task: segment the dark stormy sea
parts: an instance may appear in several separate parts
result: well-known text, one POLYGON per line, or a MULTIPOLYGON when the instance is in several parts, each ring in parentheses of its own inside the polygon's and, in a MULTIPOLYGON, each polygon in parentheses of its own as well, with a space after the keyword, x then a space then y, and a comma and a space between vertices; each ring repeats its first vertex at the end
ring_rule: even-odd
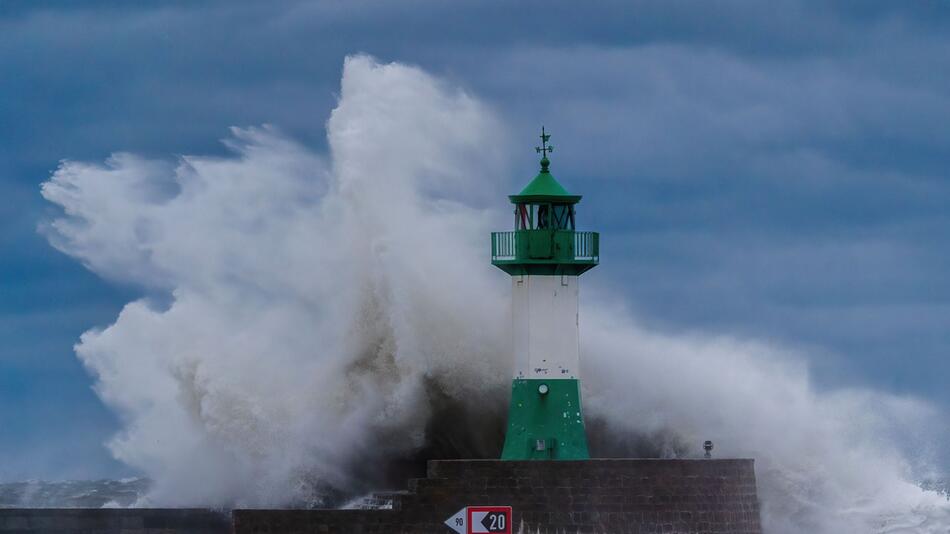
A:
MULTIPOLYGON (((98 480, 57 481, 32 481, 0 483, 0 508, 82 508, 131 507, 136 505, 146 494, 150 484, 147 478, 126 478, 117 480, 104 479, 98 480)), ((942 492, 950 501, 950 476, 939 479, 922 481, 921 485, 924 489, 942 492)))
POLYGON ((148 478, 127 478, 118 480, 103 479, 99 480, 60 481, 53 482, 43 481, 32 481, 0 483, 0 508, 52 508, 57 507, 78 508, 127 507, 134 505, 146 492, 149 486, 148 478))

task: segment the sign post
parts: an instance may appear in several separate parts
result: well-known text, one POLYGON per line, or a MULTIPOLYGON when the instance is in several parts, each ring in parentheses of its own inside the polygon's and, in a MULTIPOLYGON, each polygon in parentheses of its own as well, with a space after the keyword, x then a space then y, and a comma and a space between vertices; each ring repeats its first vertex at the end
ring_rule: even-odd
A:
POLYGON ((512 508, 508 506, 469 506, 461 509, 444 523, 459 534, 512 534, 512 508))

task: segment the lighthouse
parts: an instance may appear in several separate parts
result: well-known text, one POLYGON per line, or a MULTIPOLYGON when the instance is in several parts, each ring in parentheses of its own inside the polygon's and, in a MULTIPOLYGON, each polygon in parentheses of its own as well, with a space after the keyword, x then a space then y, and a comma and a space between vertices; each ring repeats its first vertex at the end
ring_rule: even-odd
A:
POLYGON ((539 173, 519 194, 508 196, 514 207, 514 231, 492 233, 492 263, 510 275, 512 280, 512 306, 514 369, 507 427, 502 460, 581 460, 589 458, 581 401, 579 363, 579 276, 599 263, 599 235, 594 232, 577 232, 576 227, 576 207, 582 196, 570 194, 551 174, 548 154, 554 150, 548 143, 550 137, 542 127, 541 146, 535 148, 541 156, 539 173))

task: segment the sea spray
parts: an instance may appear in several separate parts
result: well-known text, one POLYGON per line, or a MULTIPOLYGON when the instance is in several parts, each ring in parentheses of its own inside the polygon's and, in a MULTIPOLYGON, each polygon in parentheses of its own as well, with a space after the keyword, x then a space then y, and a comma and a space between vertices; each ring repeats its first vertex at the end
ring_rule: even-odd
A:
MULTIPOLYGON (((488 264, 487 234, 507 221, 503 147, 504 126, 488 106, 416 68, 356 56, 346 59, 339 102, 327 125, 328 155, 318 155, 269 127, 234 129, 226 144, 234 154, 223 157, 184 156, 175 164, 117 153, 103 165, 65 161, 43 187, 43 195, 65 212, 44 228, 52 244, 106 278, 130 282, 167 297, 129 302, 110 327, 85 333, 75 351, 96 379, 97 394, 122 417, 123 429, 109 444, 115 456, 155 480, 145 505, 279 506, 300 503, 324 504, 397 482, 426 457, 494 457, 500 449, 511 362, 507 278, 488 264)), ((701 439, 714 439, 717 454, 755 457, 767 532, 948 532, 950 520, 944 499, 909 483, 909 460, 891 437, 898 421, 919 431, 946 418, 924 402, 868 391, 815 392, 801 357, 790 349, 727 337, 663 334, 643 329, 603 283, 585 288, 581 321, 583 385, 594 455, 698 456, 701 439)), ((610 240, 604 240, 603 261, 610 261, 610 240)))

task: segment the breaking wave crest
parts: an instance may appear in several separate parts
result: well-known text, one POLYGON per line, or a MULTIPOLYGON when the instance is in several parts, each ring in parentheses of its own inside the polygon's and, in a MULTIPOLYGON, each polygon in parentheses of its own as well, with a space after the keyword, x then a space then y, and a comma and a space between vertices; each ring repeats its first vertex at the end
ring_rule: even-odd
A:
MULTIPOLYGON (((486 263, 486 235, 509 219, 491 207, 506 193, 501 147, 503 124, 483 103, 415 68, 356 55, 345 60, 340 99, 327 124, 328 155, 320 155, 268 127, 232 129, 226 157, 184 156, 170 164, 120 152, 101 165, 66 161, 42 187, 43 196, 65 212, 43 228, 52 244, 103 277, 143 287, 150 296, 127 304, 110 327, 85 332, 75 350, 95 378, 97 394, 122 418, 123 430, 108 444, 116 458, 144 472, 153 482, 142 505, 276 506, 331 503, 384 486, 398 486, 428 457, 496 457, 501 447, 510 365, 508 280, 486 263)), ((755 457, 765 524, 769 532, 948 532, 950 512, 942 495, 913 485, 911 472, 927 462, 907 456, 899 436, 919 435, 921 447, 928 443, 927 427, 946 419, 926 402, 863 390, 815 391, 802 358, 789 349, 727 336, 672 335, 645 330, 604 287, 586 288, 581 320, 584 391, 593 454, 604 456, 695 456, 703 439, 715 440, 717 455, 755 457)))

